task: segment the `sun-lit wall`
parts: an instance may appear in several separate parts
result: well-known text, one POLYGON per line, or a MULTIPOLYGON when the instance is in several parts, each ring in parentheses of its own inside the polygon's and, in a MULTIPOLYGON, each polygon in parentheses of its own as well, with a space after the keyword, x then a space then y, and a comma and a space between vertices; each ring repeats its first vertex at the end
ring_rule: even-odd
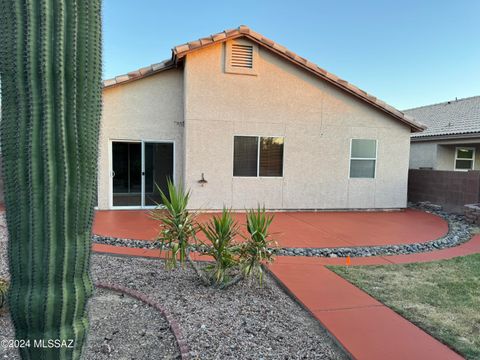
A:
POLYGON ((267 208, 284 209, 400 208, 406 206, 410 137, 410 129, 393 118, 329 84, 262 48, 258 49, 258 58, 255 64, 257 75, 248 75, 224 73, 224 44, 218 44, 187 55, 184 72, 185 132, 184 136, 185 154, 184 170, 186 185, 192 189, 192 207, 219 209, 224 205, 238 209, 264 204, 267 208), (249 178, 233 177, 233 135, 285 136, 284 159, 284 176, 280 178, 249 178), (375 179, 349 179, 350 138, 378 139, 377 173, 375 179), (199 183, 202 173, 208 182, 204 184, 199 183))

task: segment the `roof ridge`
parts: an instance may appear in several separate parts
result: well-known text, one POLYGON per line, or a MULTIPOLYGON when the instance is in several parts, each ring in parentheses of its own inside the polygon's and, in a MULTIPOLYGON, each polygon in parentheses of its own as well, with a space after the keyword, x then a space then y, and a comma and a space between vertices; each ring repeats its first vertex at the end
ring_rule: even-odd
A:
POLYGON ((401 110, 403 112, 419 109, 424 108, 436 106, 444 104, 447 104, 468 100, 475 98, 480 98, 480 95, 473 95, 475 96, 471 96, 463 98, 458 99, 450 100, 445 101, 427 105, 424 105, 412 108, 401 110))
POLYGON ((255 42, 309 72, 351 94, 393 117, 409 126, 412 131, 423 131, 427 126, 417 121, 412 117, 397 109, 345 80, 342 79, 272 40, 253 30, 244 24, 236 28, 227 30, 173 47, 171 60, 154 69, 148 67, 143 69, 138 70, 105 82, 103 86, 111 86, 145 77, 163 70, 169 69, 175 66, 189 53, 205 47, 241 37, 245 37, 255 42))

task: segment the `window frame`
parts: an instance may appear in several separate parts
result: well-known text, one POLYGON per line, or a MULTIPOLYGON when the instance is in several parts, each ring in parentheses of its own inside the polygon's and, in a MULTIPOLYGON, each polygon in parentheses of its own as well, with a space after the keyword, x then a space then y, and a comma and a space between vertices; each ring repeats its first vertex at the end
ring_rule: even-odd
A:
POLYGON ((377 175, 378 152, 378 141, 377 139, 367 138, 350 138, 349 160, 348 165, 348 178, 351 179, 360 179, 375 180, 377 175), (355 140, 370 140, 375 141, 375 158, 366 158, 352 157, 352 149, 353 141, 355 140), (351 162, 352 160, 375 161, 374 172, 374 176, 372 177, 352 177, 351 174, 351 162))
POLYGON ((454 166, 454 171, 459 171, 466 172, 470 170, 474 170, 475 168, 475 164, 476 148, 474 147, 457 146, 455 147, 454 166), (457 169, 456 162, 457 164, 457 160, 467 160, 472 162, 472 165, 471 169, 457 169), (472 150, 472 158, 470 159, 462 158, 458 158, 458 151, 459 149, 472 150))
POLYGON ((266 136, 258 135, 234 134, 232 140, 232 173, 232 178, 249 178, 253 179, 257 178, 274 179, 279 179, 284 177, 285 152, 285 141, 286 137, 283 135, 272 135, 266 136), (234 175, 235 148, 235 137, 257 137, 257 176, 238 176, 234 175), (283 138, 282 169, 281 176, 260 176, 260 152, 261 138, 283 138))

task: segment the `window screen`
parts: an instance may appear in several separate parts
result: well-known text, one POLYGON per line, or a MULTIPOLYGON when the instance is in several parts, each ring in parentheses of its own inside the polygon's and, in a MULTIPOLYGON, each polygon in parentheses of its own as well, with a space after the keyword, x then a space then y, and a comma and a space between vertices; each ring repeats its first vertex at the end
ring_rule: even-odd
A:
POLYGON ((242 136, 234 136, 234 157, 233 176, 257 176, 258 145, 258 137, 242 136))
POLYGON ((352 139, 351 144, 350 171, 350 178, 375 178, 375 175, 377 144, 376 140, 364 139, 352 139))

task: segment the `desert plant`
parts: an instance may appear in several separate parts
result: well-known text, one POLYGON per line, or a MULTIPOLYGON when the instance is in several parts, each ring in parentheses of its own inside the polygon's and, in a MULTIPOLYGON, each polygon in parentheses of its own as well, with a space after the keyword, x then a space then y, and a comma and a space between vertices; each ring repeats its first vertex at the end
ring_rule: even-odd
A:
POLYGON ((225 288, 231 285, 236 278, 233 276, 236 268, 238 267, 238 254, 240 249, 239 245, 235 243, 235 238, 238 234, 239 230, 238 225, 233 218, 230 210, 224 208, 220 216, 214 216, 205 224, 200 224, 200 228, 207 238, 207 242, 201 241, 205 248, 204 254, 211 256, 215 261, 211 264, 206 265, 203 269, 207 274, 213 285, 221 288, 225 288))
POLYGON ((256 277, 261 283, 263 278, 263 273, 262 264, 266 263, 270 263, 274 261, 274 249, 277 245, 270 235, 269 228, 275 216, 266 214, 265 207, 261 208, 258 206, 257 210, 252 209, 248 210, 246 215, 248 236, 245 236, 245 241, 242 245, 240 253, 240 266, 245 277, 256 277))
POLYGON ((182 185, 175 186, 170 179, 167 182, 168 195, 166 194, 157 186, 162 202, 156 209, 152 211, 152 217, 160 222, 160 230, 157 239, 162 251, 165 250, 166 264, 168 269, 176 268, 178 265, 185 266, 188 259, 192 243, 196 238, 196 234, 198 230, 198 225, 196 221, 196 213, 188 210, 187 208, 190 195, 190 191, 185 191, 182 185))
POLYGON ((6 304, 8 288, 8 282, 5 280, 0 278, 0 313, 6 304))
POLYGON ((188 203, 190 196, 190 191, 185 190, 182 185, 175 186, 172 181, 168 178, 167 185, 168 194, 166 194, 157 186, 162 202, 156 209, 152 211, 152 217, 160 222, 160 229, 157 241, 160 245, 161 251, 165 250, 165 263, 167 269, 173 269, 180 265, 184 267, 187 261, 200 278, 205 284, 209 283, 208 279, 202 273, 190 256, 192 248, 196 241, 196 234, 199 229, 196 219, 197 213, 188 210, 188 203))
POLYGON ((79 1, 0 0, 0 70, 2 103, 1 142, 7 225, 9 234, 9 262, 11 281, 8 293, 9 307, 17 338, 31 343, 56 339, 68 342, 73 339, 73 347, 20 347, 19 351, 23 359, 80 359, 88 328, 87 302, 93 291, 89 270, 91 235, 96 188, 98 141, 101 110, 102 83, 101 78, 101 0, 79 1))

